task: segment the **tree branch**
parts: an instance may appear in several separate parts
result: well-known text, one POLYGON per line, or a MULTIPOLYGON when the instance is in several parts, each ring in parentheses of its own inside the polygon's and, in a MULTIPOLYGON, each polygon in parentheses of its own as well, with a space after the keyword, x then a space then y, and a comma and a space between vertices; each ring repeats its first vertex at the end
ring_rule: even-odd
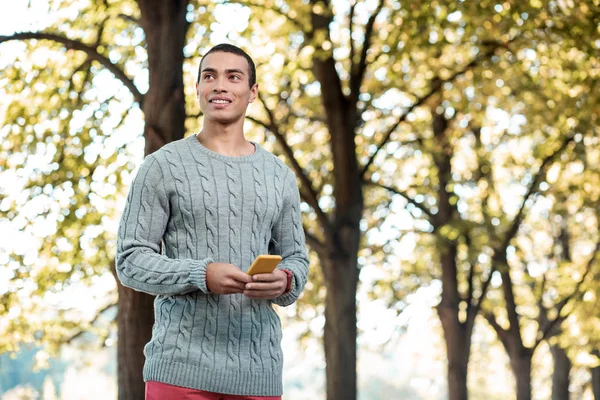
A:
POLYGON ((261 126, 262 126, 274 135, 281 146, 285 154, 292 164, 292 166, 301 182, 301 186, 300 191, 306 201, 314 210, 323 229, 327 229, 329 224, 327 216, 321 208, 318 201, 318 195, 304 170, 294 156, 293 151, 278 128, 273 114, 259 94, 259 98, 269 117, 269 122, 266 123, 255 118, 247 116, 248 119, 261 126))
POLYGON ((491 312, 482 313, 484 317, 496 332, 498 336, 498 337, 505 347, 506 348, 508 348, 507 331, 499 325, 493 313, 491 312))
POLYGON ((319 254, 324 254, 327 247, 326 247, 324 243, 315 236, 309 232, 309 231, 306 225, 304 225, 304 230, 307 242, 310 247, 319 254))
POLYGON ((119 12, 118 17, 126 21, 132 22, 138 25, 141 25, 140 21, 136 18, 130 15, 124 14, 125 13, 120 13, 119 12))
MULTIPOLYGON (((467 307, 472 307, 474 288, 474 281, 476 261, 469 261, 469 269, 467 281, 468 286, 467 291, 466 301, 467 307)), ((465 235, 465 242, 467 249, 471 249, 472 243, 471 238, 468 231, 465 235)))
MULTIPOLYGON (((89 321, 89 326, 93 326, 102 315, 103 313, 107 311, 111 308, 117 306, 116 302, 108 304, 99 310, 91 321, 89 321)), ((82 335, 87 332, 87 330, 82 328, 74 334, 69 337, 62 342, 65 344, 69 344, 82 335)))
POLYGON ((97 61, 114 74, 116 78, 122 82, 129 90, 132 94, 135 100, 141 107, 143 102, 144 96, 137 88, 131 79, 116 65, 111 62, 106 56, 102 55, 93 47, 77 40, 70 39, 64 36, 57 34, 45 32, 21 32, 8 36, 0 36, 0 44, 6 42, 16 40, 47 40, 59 43, 65 46, 66 48, 85 52, 91 60, 97 61))
MULTIPOLYGON (((271 131, 271 127, 270 124, 259 119, 248 115, 246 115, 245 118, 262 127, 269 131, 271 131)), ((198 116, 202 116, 202 112, 200 112, 198 116)))
MULTIPOLYGON (((365 30, 362 49, 360 59, 356 65, 353 59, 351 59, 350 88, 350 92, 353 100, 352 103, 353 105, 358 98, 361 84, 364 77, 367 66, 367 60, 368 51, 371 45, 371 41, 373 33, 375 21, 383 8, 385 0, 380 0, 377 8, 370 17, 366 25, 365 30)), ((354 11, 354 5, 351 10, 354 11)))
POLYGON ((557 311, 557 316, 551 321, 549 321, 545 328, 542 330, 542 334, 538 338, 534 346, 534 349, 544 340, 548 338, 549 334, 557 323, 561 323, 571 314, 561 315, 562 311, 569 302, 576 296, 580 294, 580 289, 592 269, 595 260, 600 250, 600 240, 598 240, 590 258, 586 266, 585 271, 581 279, 577 283, 575 287, 571 293, 558 303, 556 307, 557 311))
POLYGON ((469 263, 469 268, 467 284, 468 284, 467 295, 466 299, 465 299, 467 306, 468 307, 472 307, 474 288, 474 283, 475 269, 476 263, 470 262, 469 263))
MULTIPOLYGON (((203 112, 202 111, 198 111, 196 114, 188 115, 186 115, 186 118, 196 118, 196 119, 202 116, 203 116, 203 112)), ((246 118, 250 119, 250 117, 246 116, 246 118)))
POLYGON ((563 143, 558 150, 543 160, 542 164, 527 193, 523 201, 519 211, 512 224, 500 248, 494 249, 494 254, 493 258, 496 262, 492 262, 492 266, 488 278, 483 282, 480 299, 474 311, 479 312, 482 301, 490 285, 494 273, 497 269, 497 262, 506 263, 505 256, 508 245, 518 230, 523 219, 524 208, 527 201, 532 194, 547 166, 558 154, 562 152, 573 139, 571 134, 563 143))
POLYGON ((490 286, 493 275, 496 271, 496 264, 492 263, 488 277, 483 281, 481 289, 481 293, 478 299, 477 303, 474 307, 474 312, 476 316, 480 311, 482 306, 482 304, 484 299, 490 286))
POLYGON ((355 10, 357 2, 356 0, 352 0, 352 3, 350 8, 349 17, 349 27, 348 25, 349 33, 349 57, 351 69, 351 77, 352 75, 352 70, 354 67, 354 62, 355 50, 353 37, 354 29, 353 19, 355 14, 355 10))
MULTIPOLYGON (((390 139, 392 134, 414 109, 422 105, 432 96, 439 91, 442 86, 446 83, 454 80, 458 77, 477 66, 482 61, 492 56, 498 48, 505 47, 508 45, 497 43, 487 51, 474 58, 474 59, 461 70, 455 73, 450 77, 443 80, 438 78, 435 84, 428 93, 421 97, 414 95, 417 99, 399 118, 386 132, 383 139, 377 146, 377 148, 363 168, 361 174, 363 178, 379 152, 390 139)), ((509 42, 513 40, 512 38, 509 42)))
POLYGON ((545 273, 542 276, 542 281, 540 286, 539 295, 537 298, 538 307, 541 311, 546 312, 548 311, 544 305, 543 302, 543 294, 544 294, 547 282, 547 272, 543 272, 545 273))
POLYGON ((523 343, 520 328, 520 324, 519 315, 516 309, 517 308, 515 299, 512 279, 510 275, 510 271, 508 269, 501 271, 503 292, 505 297, 506 307, 508 318, 510 324, 509 331, 513 337, 520 343, 523 343))
MULTIPOLYGON (((481 181, 485 182, 488 186, 490 190, 485 190, 483 196, 481 203, 481 211, 485 225, 486 225, 488 232, 495 233, 495 230, 491 229, 491 217, 488 209, 489 207, 490 196, 494 187, 493 174, 493 168, 489 160, 485 158, 483 154, 487 153, 481 141, 481 125, 470 126, 470 128, 472 133, 475 138, 475 151, 477 155, 477 160, 478 166, 474 174, 473 180, 477 183, 481 181)), ((496 235, 490 235, 494 240, 497 240, 496 235)))
POLYGON ((539 168, 538 171, 530 185, 519 210, 510 227, 500 247, 497 251, 505 252, 510 242, 517 232, 524 218, 524 212, 527 201, 533 194, 548 166, 567 146, 574 138, 574 135, 569 135, 557 150, 545 158, 539 168))
POLYGON ((432 110, 433 117, 432 122, 432 127, 434 135, 434 139, 439 145, 439 151, 436 150, 432 151, 432 156, 437 172, 438 186, 437 184, 438 206, 438 211, 436 218, 435 225, 440 226, 450 223, 454 215, 459 215, 456 204, 451 201, 452 196, 455 195, 454 190, 449 188, 452 177, 452 165, 451 161, 454 153, 454 151, 447 135, 451 120, 445 117, 443 113, 439 113, 432 110))
POLYGON ((268 6, 265 4, 260 4, 247 1, 235 0, 230 0, 223 3, 224 4, 239 4, 248 7, 254 7, 266 11, 271 11, 285 18, 289 22, 291 23, 298 29, 302 32, 305 33, 303 25, 295 19, 290 17, 288 13, 283 11, 281 8, 276 6, 272 4, 268 6))
POLYGON ((407 194, 399 189, 386 185, 380 182, 376 182, 371 180, 366 180, 363 182, 367 185, 376 186, 384 189, 395 194, 399 195, 405 199, 409 203, 413 205, 426 214, 430 222, 433 226, 433 221, 435 217, 431 211, 422 204, 418 203, 407 194))

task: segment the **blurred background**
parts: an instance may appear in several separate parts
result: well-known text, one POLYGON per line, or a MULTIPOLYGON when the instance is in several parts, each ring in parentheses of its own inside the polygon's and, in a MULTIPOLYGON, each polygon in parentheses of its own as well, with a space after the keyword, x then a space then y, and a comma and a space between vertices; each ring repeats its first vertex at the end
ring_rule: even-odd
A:
POLYGON ((442 1, 355 0, 171 0, 0 0, 0 399, 143 399, 141 344, 150 336, 153 298, 118 287, 113 271, 117 228, 129 186, 144 156, 169 142, 198 132, 202 120, 194 90, 200 56, 212 46, 225 41, 242 47, 256 60, 260 97, 248 110, 246 135, 281 157, 296 173, 301 193, 303 218, 311 259, 311 277, 298 304, 278 311, 284 324, 284 399, 519 399, 600 399, 600 130, 597 125, 600 109, 600 0, 442 1), (140 357, 124 358, 123 347, 137 349, 140 357))

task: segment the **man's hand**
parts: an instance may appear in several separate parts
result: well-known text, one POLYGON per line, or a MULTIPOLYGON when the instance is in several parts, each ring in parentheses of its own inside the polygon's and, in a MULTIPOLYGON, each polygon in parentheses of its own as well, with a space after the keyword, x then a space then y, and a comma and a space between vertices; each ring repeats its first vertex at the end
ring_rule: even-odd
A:
POLYGON ((252 278, 236 266, 232 264, 224 263, 208 263, 206 270, 206 284, 209 291, 215 294, 224 294, 243 293, 247 283, 252 282, 252 278))
POLYGON ((285 292, 287 285, 287 275, 284 271, 276 270, 274 272, 267 274, 259 274, 251 276, 252 282, 245 285, 244 295, 250 298, 259 299, 275 299, 285 292))

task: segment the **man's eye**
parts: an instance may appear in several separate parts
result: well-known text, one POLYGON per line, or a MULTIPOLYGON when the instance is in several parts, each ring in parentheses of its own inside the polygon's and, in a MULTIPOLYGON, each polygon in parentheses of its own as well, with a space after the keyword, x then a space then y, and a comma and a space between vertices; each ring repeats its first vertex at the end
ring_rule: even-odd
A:
POLYGON ((213 77, 213 75, 211 74, 206 74, 204 77, 205 80, 210 79, 214 78, 213 77))
POLYGON ((231 79, 236 80, 241 80, 241 77, 237 75, 233 75, 232 74, 231 79))

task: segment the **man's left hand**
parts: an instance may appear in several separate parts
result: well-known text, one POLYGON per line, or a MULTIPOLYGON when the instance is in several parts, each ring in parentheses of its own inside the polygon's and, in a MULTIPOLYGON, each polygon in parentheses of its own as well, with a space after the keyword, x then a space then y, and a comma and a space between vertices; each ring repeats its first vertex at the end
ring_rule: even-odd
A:
POLYGON ((287 285, 287 275, 284 271, 276 270, 274 272, 267 274, 261 274, 253 275, 251 283, 246 284, 243 294, 249 298, 260 299, 275 299, 285 292, 287 285))

